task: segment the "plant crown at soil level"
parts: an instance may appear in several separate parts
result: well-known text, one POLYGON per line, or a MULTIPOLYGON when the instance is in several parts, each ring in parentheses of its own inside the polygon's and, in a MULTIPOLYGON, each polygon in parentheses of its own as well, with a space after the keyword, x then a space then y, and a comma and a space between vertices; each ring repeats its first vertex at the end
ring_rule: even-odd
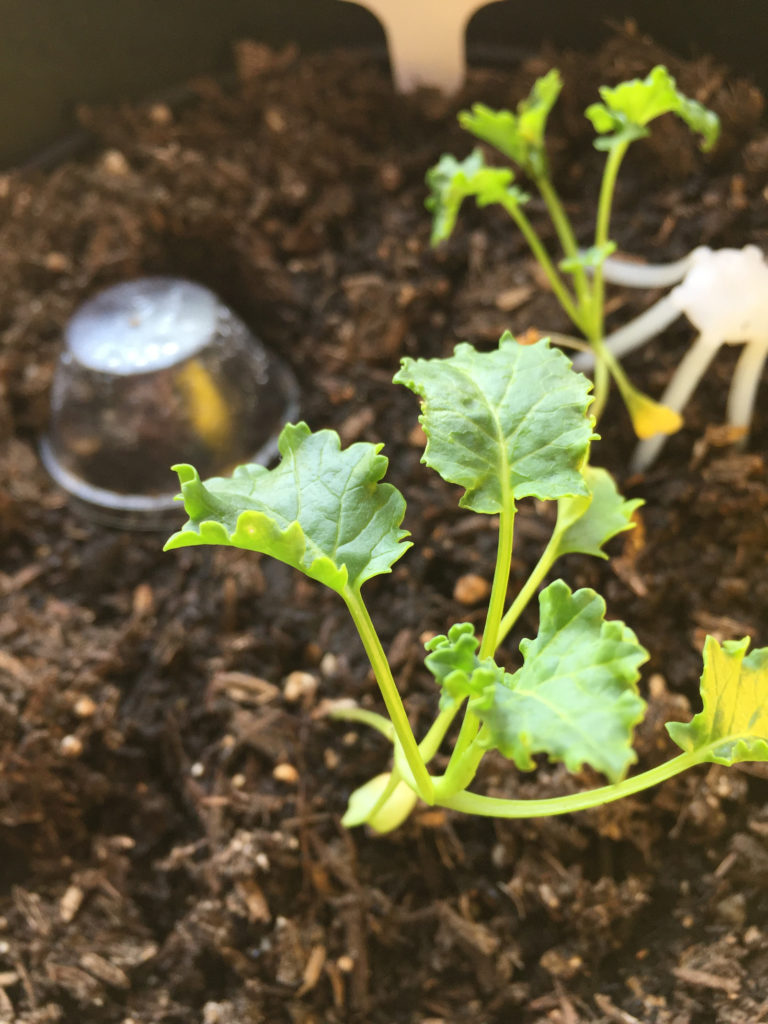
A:
POLYGON ((285 426, 279 439, 280 463, 272 470, 260 465, 242 465, 229 477, 201 481, 193 466, 176 466, 189 521, 166 542, 165 549, 205 544, 239 547, 275 557, 340 594, 352 615, 379 685, 389 717, 360 708, 346 708, 336 716, 368 724, 393 742, 393 766, 352 793, 344 822, 349 826, 367 823, 380 832, 399 826, 420 797, 428 803, 484 815, 515 817, 548 815, 595 806, 641 790, 698 763, 768 759, 768 647, 746 655, 748 641, 719 643, 707 638, 701 686, 703 709, 690 723, 670 723, 668 731, 683 753, 656 768, 630 777, 633 730, 644 714, 645 703, 638 691, 639 669, 648 656, 629 626, 606 618, 605 601, 590 587, 573 591, 559 578, 539 590, 555 561, 572 552, 604 558, 607 541, 633 526, 632 516, 641 502, 624 500, 607 471, 588 464, 594 434, 589 380, 573 371, 567 356, 544 340, 525 347, 505 333, 496 350, 481 353, 465 342, 445 359, 404 359, 394 380, 419 395, 427 443, 422 461, 461 489, 460 507, 498 518, 497 556, 482 638, 470 623, 459 623, 428 642, 425 664, 440 690, 436 718, 419 742, 414 735, 386 655, 360 591, 366 580, 388 572, 410 545, 402 526, 407 504, 397 489, 382 480, 388 465, 380 446, 361 441, 344 448, 333 430, 311 431, 305 423, 285 426), (491 798, 469 791, 484 754, 495 749, 525 772, 534 769, 538 755, 578 773, 585 765, 607 777, 608 786, 539 801, 491 798), (556 503, 554 525, 539 560, 511 601, 508 596, 517 503, 526 496, 556 503), (497 664, 496 651, 538 591, 539 623, 537 636, 519 642, 519 666, 512 672, 497 664), (429 765, 445 741, 451 751, 443 772, 431 772, 429 765))
POLYGON ((530 94, 519 103, 516 112, 493 109, 479 102, 459 114, 459 124, 478 140, 500 152, 534 185, 544 202, 562 250, 560 262, 554 261, 524 209, 531 196, 517 186, 513 168, 488 165, 483 149, 478 147, 461 161, 446 153, 426 175, 430 194, 425 204, 433 216, 432 243, 436 245, 451 236, 464 200, 473 197, 479 207, 497 205, 506 211, 523 235, 569 319, 587 339, 596 356, 594 416, 598 419, 605 405, 611 376, 621 393, 638 436, 645 439, 659 433, 674 433, 682 424, 681 416, 633 388, 615 357, 603 343, 605 314, 603 262, 617 248, 610 236, 611 213, 619 168, 631 143, 649 135, 648 125, 663 114, 674 114, 701 137, 703 150, 708 151, 716 144, 720 125, 716 114, 682 93, 665 67, 657 66, 645 77, 599 89, 601 100, 587 107, 586 114, 598 136, 593 145, 607 154, 598 198, 593 240, 580 249, 573 226, 551 178, 545 138, 548 117, 563 87, 560 72, 554 68, 534 82, 530 94))

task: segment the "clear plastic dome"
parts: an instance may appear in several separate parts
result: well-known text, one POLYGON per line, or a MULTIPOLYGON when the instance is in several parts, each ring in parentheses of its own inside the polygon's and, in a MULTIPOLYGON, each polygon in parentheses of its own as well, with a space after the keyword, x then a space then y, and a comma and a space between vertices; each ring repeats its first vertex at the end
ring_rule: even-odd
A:
POLYGON ((223 475, 242 462, 267 462, 275 455, 279 429, 298 412, 298 386, 288 367, 256 339, 243 322, 208 289, 189 281, 167 277, 148 277, 110 287, 80 307, 66 327, 65 345, 54 376, 48 434, 41 440, 41 458, 54 479, 73 496, 104 512, 142 514, 173 508, 176 491, 170 465, 180 462, 193 463, 203 476, 223 475))

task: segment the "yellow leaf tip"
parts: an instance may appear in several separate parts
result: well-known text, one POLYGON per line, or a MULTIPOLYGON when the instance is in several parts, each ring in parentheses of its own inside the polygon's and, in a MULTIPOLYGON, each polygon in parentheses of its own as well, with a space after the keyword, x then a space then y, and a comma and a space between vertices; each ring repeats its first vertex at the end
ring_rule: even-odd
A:
POLYGON ((658 434, 671 435, 680 430, 683 425, 683 418, 678 412, 652 399, 648 396, 633 390, 626 398, 626 403, 636 435, 641 439, 648 439, 658 434))

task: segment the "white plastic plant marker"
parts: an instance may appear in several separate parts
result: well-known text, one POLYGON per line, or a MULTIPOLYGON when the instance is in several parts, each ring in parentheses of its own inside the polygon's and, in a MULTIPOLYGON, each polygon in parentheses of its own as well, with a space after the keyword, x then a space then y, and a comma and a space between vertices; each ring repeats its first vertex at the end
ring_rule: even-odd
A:
POLYGON ((378 19, 384 29, 395 87, 399 92, 409 92, 421 86, 434 87, 446 93, 455 92, 463 83, 466 71, 465 33, 470 17, 480 9, 500 0, 343 0, 364 6, 378 19))
MULTIPOLYGON (((686 257, 673 264, 655 266, 633 264, 624 260, 608 259, 603 267, 606 282, 641 288, 668 286, 680 281, 672 291, 635 319, 606 338, 605 342, 614 355, 622 356, 645 344, 683 313, 699 333, 675 371, 660 401, 678 413, 682 411, 721 346, 725 344, 744 344, 744 349, 736 365, 727 400, 726 422, 737 434, 746 435, 751 424, 760 377, 768 355, 768 262, 758 246, 748 245, 741 249, 698 247, 686 257)), ((643 471, 651 465, 666 441, 666 435, 659 434, 638 444, 632 459, 632 470, 643 471)), ((574 359, 576 369, 588 368, 594 361, 592 354, 587 353, 574 359)))

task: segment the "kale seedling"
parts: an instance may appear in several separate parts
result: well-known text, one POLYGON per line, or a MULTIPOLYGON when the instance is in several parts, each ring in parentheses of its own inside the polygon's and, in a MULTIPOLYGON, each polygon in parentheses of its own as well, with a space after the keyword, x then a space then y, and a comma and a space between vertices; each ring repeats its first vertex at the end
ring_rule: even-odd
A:
POLYGON ((271 555, 336 591, 348 606, 378 683, 389 717, 360 708, 343 715, 375 727, 394 744, 394 767, 353 792, 343 823, 350 826, 367 822, 381 832, 398 826, 417 801, 477 814, 505 817, 545 816, 596 806, 651 786, 699 763, 768 759, 768 647, 745 656, 748 641, 721 644, 707 639, 701 689, 704 709, 689 724, 671 723, 667 729, 683 752, 663 765, 631 777, 633 731, 646 707, 638 691, 639 668, 648 655, 626 624, 605 619, 605 601, 591 588, 573 591, 559 578, 540 591, 537 637, 520 642, 520 666, 511 673, 497 664, 494 654, 559 557, 576 552, 604 558, 606 541, 631 527, 631 515, 640 502, 622 499, 607 471, 589 466, 594 421, 589 412, 591 382, 573 370, 567 357, 544 340, 524 347, 506 333, 496 350, 482 354, 464 343, 447 359, 405 359, 395 379, 422 398, 421 422, 428 440, 422 461, 463 490, 460 507, 499 518, 497 558, 482 639, 475 638, 473 625, 460 622, 428 643, 425 664, 440 689, 439 709, 428 731, 417 741, 361 589, 368 579, 388 572, 410 545, 402 525, 407 504, 396 487, 381 482, 388 464, 378 445, 360 441, 342 450, 338 435, 330 430, 311 431, 305 423, 285 426, 278 443, 283 460, 272 470, 260 465, 241 465, 231 477, 202 481, 190 465, 175 466, 189 520, 164 546, 169 549, 201 544, 229 545, 271 555), (526 772, 541 754, 575 772, 586 764, 608 777, 608 786, 540 801, 496 799, 469 791, 485 752, 496 749, 526 772), (553 532, 532 572, 510 601, 508 596, 517 503, 526 496, 557 503, 553 532), (453 744, 444 772, 431 773, 428 766, 444 742, 453 744))
POLYGON ((592 243, 586 250, 580 250, 573 227, 551 179, 545 143, 546 122, 562 88, 562 79, 555 68, 535 82, 530 95, 519 103, 516 113, 493 109, 479 103, 459 114, 460 125, 481 141, 495 147, 533 183, 544 201, 564 256, 556 266, 524 209, 530 197, 514 183, 514 172, 508 167, 489 166, 480 147, 463 160, 445 154, 426 176, 431 193, 426 204, 433 214, 432 243, 437 244, 451 235, 463 200, 473 196, 479 206, 500 205, 517 225, 546 276, 561 306, 577 329, 586 337, 596 357, 594 416, 598 418, 605 404, 611 375, 620 390, 638 436, 645 439, 659 433, 674 433, 683 424, 678 412, 651 400, 631 385, 612 351, 604 345, 604 261, 617 248, 610 238, 611 212, 619 169, 631 143, 650 134, 648 124, 665 113, 674 113, 702 138, 702 149, 712 149, 720 131, 716 115, 680 92, 665 66, 656 66, 644 80, 630 80, 613 87, 600 87, 601 101, 588 106, 586 114, 599 136, 593 145, 606 154, 592 243))

